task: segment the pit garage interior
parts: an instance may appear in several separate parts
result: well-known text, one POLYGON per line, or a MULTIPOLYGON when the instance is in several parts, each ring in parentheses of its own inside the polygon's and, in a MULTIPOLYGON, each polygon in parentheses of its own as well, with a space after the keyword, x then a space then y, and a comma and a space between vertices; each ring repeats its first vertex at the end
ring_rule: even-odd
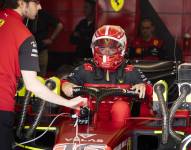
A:
MULTIPOLYGON (((22 149, 41 150, 143 150, 191 150, 191 124, 190 120, 191 102, 191 0, 175 0, 171 1, 161 0, 91 0, 95 2, 95 31, 103 25, 117 25, 123 28, 127 37, 127 53, 125 57, 129 65, 133 65, 143 73, 148 79, 152 86, 148 86, 149 111, 153 112, 151 116, 141 110, 142 105, 147 105, 138 98, 136 94, 130 90, 129 85, 122 85, 105 84, 101 86, 95 83, 77 87, 73 89, 74 96, 80 96, 87 97, 90 102, 87 107, 82 107, 77 114, 75 110, 45 102, 37 97, 32 93, 27 90, 21 78, 17 92, 15 98, 17 102, 15 109, 16 113, 16 119, 14 128, 15 138, 13 149, 18 150, 22 149), (131 59, 128 54, 132 41, 138 36, 141 21, 146 18, 150 18, 155 26, 155 36, 164 41, 164 54, 165 58, 158 60, 131 59), (131 109, 131 115, 126 118, 122 127, 116 128, 112 122, 109 112, 110 112, 115 98, 115 97, 130 97, 132 102, 131 109)), ((39 80, 55 93, 69 99, 61 89, 63 83, 67 82, 67 78, 72 70, 84 61, 75 62, 76 46, 70 42, 70 38, 76 26, 84 17, 84 10, 85 0, 39 0, 42 8, 55 17, 63 24, 63 29, 53 42, 48 48, 48 67, 46 77, 39 77, 39 80)), ((3 0, 0 0, 0 4, 3 4, 3 0)))

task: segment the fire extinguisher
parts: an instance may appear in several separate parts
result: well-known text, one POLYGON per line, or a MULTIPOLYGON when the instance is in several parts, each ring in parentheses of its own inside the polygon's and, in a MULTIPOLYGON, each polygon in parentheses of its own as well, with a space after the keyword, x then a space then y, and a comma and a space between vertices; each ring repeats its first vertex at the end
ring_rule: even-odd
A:
POLYGON ((190 33, 185 33, 183 39, 183 48, 185 52, 189 52, 191 49, 191 37, 190 33))

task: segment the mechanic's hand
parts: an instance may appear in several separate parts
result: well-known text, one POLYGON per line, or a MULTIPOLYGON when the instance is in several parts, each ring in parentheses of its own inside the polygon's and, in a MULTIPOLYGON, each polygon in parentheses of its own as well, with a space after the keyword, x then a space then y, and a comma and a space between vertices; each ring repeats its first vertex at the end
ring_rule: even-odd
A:
POLYGON ((132 86, 131 90, 135 90, 135 93, 139 94, 139 98, 144 98, 145 97, 146 87, 144 83, 139 83, 141 84, 136 84, 133 86, 132 86))
POLYGON ((77 96, 79 97, 76 97, 72 99, 69 100, 69 104, 71 108, 75 109, 80 110, 80 107, 86 107, 87 105, 87 98, 82 98, 81 96, 77 96))

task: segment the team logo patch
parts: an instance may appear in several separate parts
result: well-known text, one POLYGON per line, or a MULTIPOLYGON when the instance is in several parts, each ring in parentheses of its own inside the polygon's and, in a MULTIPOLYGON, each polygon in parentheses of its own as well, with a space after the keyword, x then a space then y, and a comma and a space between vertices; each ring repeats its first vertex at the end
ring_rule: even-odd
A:
POLYGON ((158 46, 159 42, 158 40, 154 40, 153 43, 154 46, 158 46))
POLYGON ((124 68, 125 70, 125 72, 132 72, 134 70, 134 66, 130 65, 128 65, 124 68))
POLYGON ((113 10, 117 12, 121 10, 124 5, 124 0, 110 0, 111 8, 112 6, 113 10))
POLYGON ((4 25, 3 24, 6 22, 2 19, 0 19, 0 27, 4 25))
POLYGON ((89 71, 94 71, 94 69, 92 65, 88 63, 86 63, 82 66, 84 66, 84 70, 89 71))
POLYGON ((124 83, 124 80, 120 79, 118 79, 118 81, 120 84, 124 83))

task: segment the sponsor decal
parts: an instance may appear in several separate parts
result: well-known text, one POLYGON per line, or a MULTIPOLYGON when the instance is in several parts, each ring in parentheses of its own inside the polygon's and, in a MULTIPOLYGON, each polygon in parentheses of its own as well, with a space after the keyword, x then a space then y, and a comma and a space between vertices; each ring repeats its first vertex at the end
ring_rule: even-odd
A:
POLYGON ((33 42, 32 40, 31 45, 36 48, 37 46, 37 44, 34 40, 33 42))
POLYGON ((124 0, 110 0, 111 7, 112 7, 114 11, 118 12, 119 11, 123 8, 124 4, 124 0))
POLYGON ((77 144, 69 143, 65 143, 63 144, 58 144, 52 149, 55 150, 106 150, 106 147, 108 147, 104 144, 94 144, 96 145, 92 144, 77 144))
POLYGON ((132 148, 131 143, 131 138, 128 138, 124 140, 116 146, 113 150, 120 150, 125 148, 126 146, 127 148, 127 150, 131 150, 131 146, 132 148))
POLYGON ((4 25, 5 21, 2 19, 0 19, 0 27, 4 25))
MULTIPOLYGON (((99 143, 103 143, 105 141, 102 139, 92 139, 94 138, 90 139, 86 139, 80 138, 80 142, 86 142, 99 143)), ((65 138, 65 141, 69 142, 73 142, 73 139, 75 138, 65 138)))
MULTIPOLYGON (((91 134, 83 133, 79 133, 80 141, 81 142, 86 142, 99 143, 103 143, 104 141, 105 140, 98 138, 100 139, 96 138, 93 138, 93 136, 97 135, 95 134, 91 134)), ((69 142, 73 142, 74 138, 65 138, 65 141, 69 142)))
POLYGON ((31 54, 32 57, 38 57, 38 54, 31 54))
POLYGON ((158 40, 154 40, 153 43, 154 46, 158 46, 159 42, 158 40))
POLYGON ((78 135, 85 139, 88 138, 95 136, 97 134, 89 134, 85 133, 81 133, 78 135))

